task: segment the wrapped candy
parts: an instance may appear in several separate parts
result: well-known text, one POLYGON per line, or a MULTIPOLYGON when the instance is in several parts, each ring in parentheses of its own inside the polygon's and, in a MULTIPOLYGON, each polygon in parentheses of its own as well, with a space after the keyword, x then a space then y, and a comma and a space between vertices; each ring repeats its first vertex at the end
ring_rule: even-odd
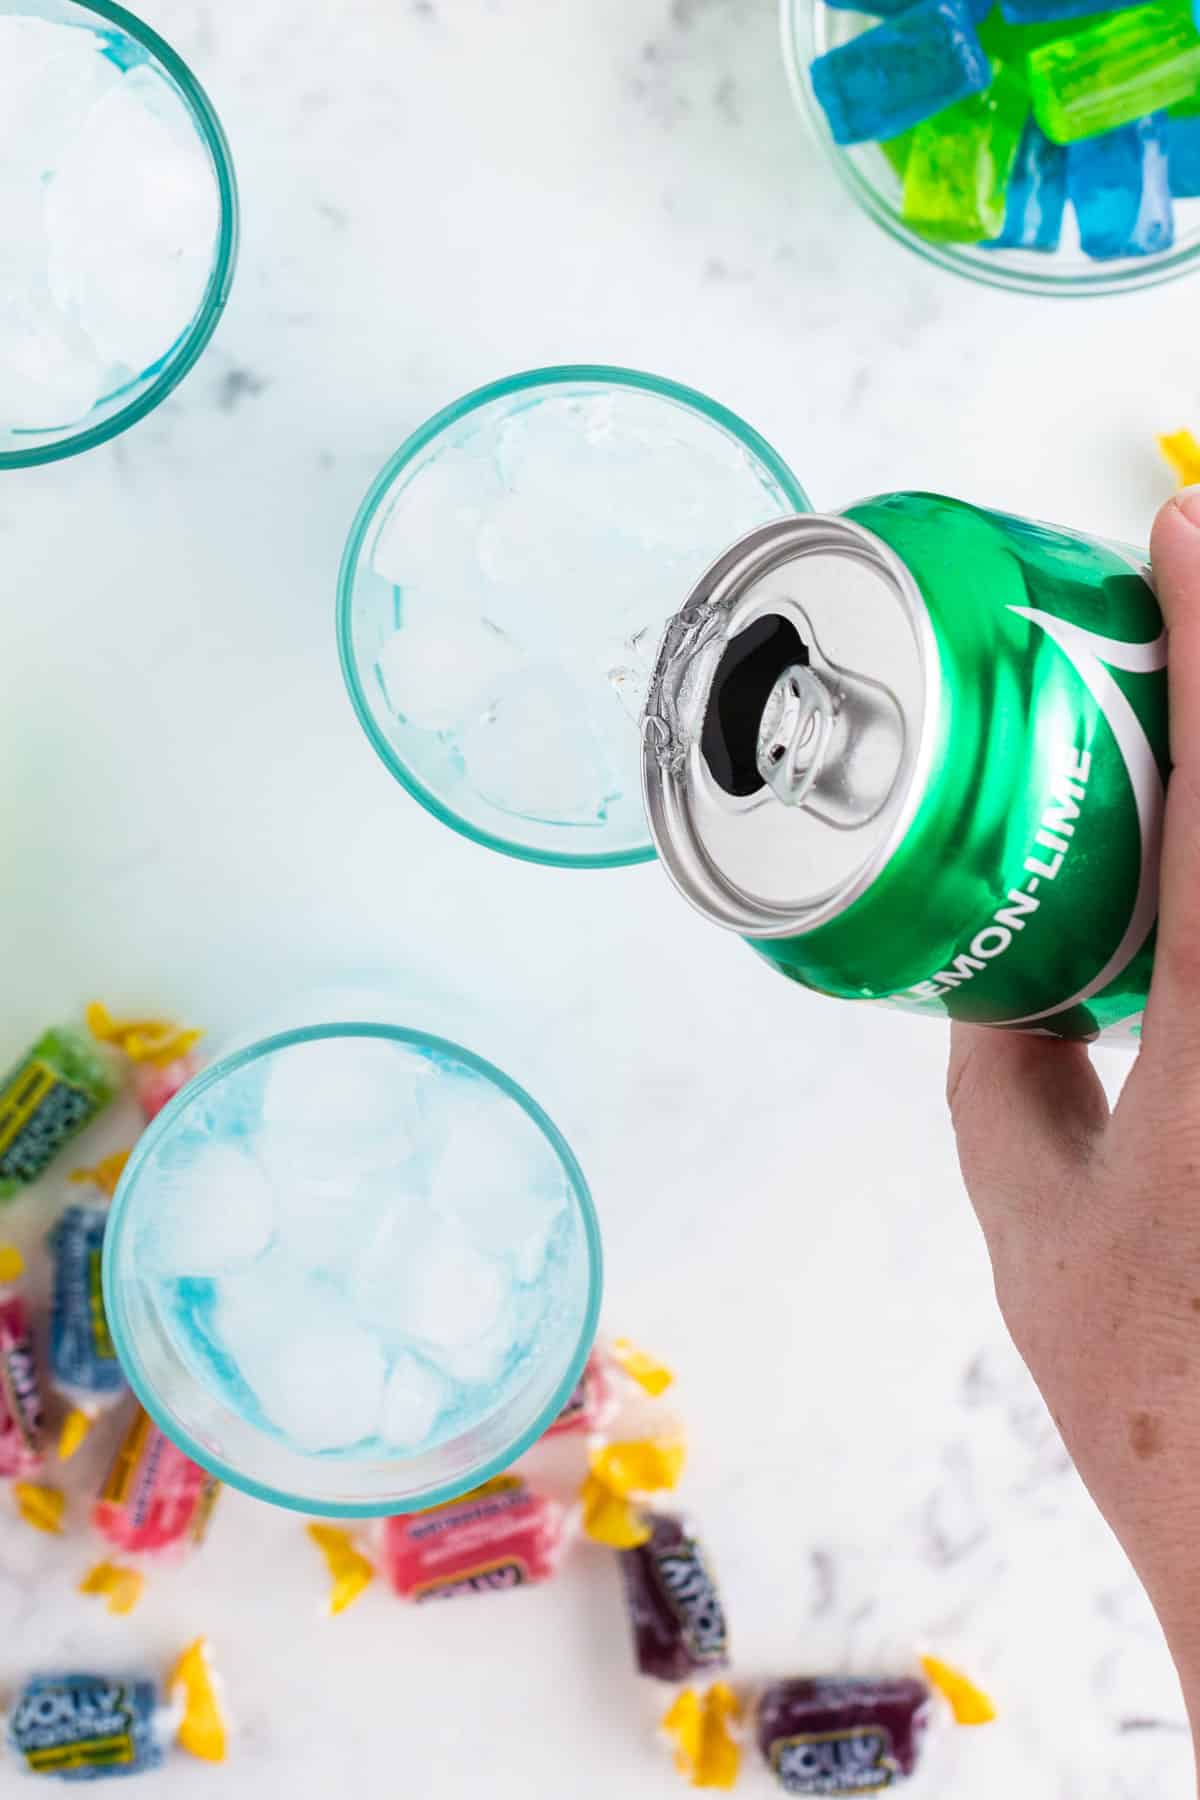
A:
POLYGON ((185 1455, 139 1406, 110 1468, 91 1513, 92 1526, 107 1543, 123 1551, 156 1555, 184 1552, 199 1545, 205 1537, 221 1485, 217 1479, 185 1455))
POLYGON ((544 1434, 546 1438, 577 1432, 597 1431, 610 1415, 614 1398, 601 1355, 593 1350, 571 1395, 554 1421, 544 1434))
POLYGON ((915 1773, 931 1710, 931 1693, 925 1683, 911 1678, 872 1680, 842 1678, 806 1677, 775 1681, 757 1699, 755 1737, 760 1753, 786 1793, 824 1795, 849 1794, 886 1788, 915 1773))
POLYGON ((9 1246, 0 1246, 0 1477, 26 1477, 41 1467, 43 1410, 27 1307, 23 1296, 15 1286, 23 1272, 23 1259, 17 1250, 9 1246))
POLYGON ((398 1595, 416 1602, 452 1598, 460 1594, 498 1591, 547 1580, 557 1572, 565 1547, 565 1514, 558 1502, 533 1490, 517 1475, 498 1476, 464 1497, 423 1512, 389 1518, 384 1522, 382 1561, 387 1578, 398 1595))
POLYGON ((8 1198, 38 1178, 71 1139, 88 1126, 116 1096, 117 1084, 109 1059, 80 1032, 67 1026, 48 1029, 0 1083, 0 1199, 8 1198))
POLYGON ((193 1050, 203 1034, 198 1030, 179 1027, 174 1021, 158 1018, 115 1020, 101 1003, 93 1002, 87 1010, 87 1022, 92 1035, 100 1041, 119 1047, 134 1065, 133 1087, 145 1120, 148 1124, 199 1070, 202 1062, 193 1050))
POLYGON ((631 1384, 650 1396, 659 1397, 674 1380, 671 1370, 625 1338, 617 1338, 609 1344, 595 1347, 572 1394, 557 1418, 544 1435, 548 1438, 573 1432, 596 1433, 609 1423, 620 1403, 620 1386, 623 1380, 627 1390, 631 1384))
POLYGON ((775 1681, 743 1700, 724 1682, 713 1683, 705 1694, 690 1688, 681 1691, 662 1720, 662 1732, 674 1748, 677 1769, 696 1787, 732 1789, 739 1773, 738 1723, 746 1715, 760 1755, 784 1792, 798 1795, 851 1796, 898 1786, 917 1772, 939 1716, 960 1725, 988 1724, 996 1715, 990 1699, 961 1673, 936 1658, 922 1658, 922 1675, 874 1678, 837 1676, 795 1677, 775 1681))
POLYGON ((117 1678, 91 1673, 58 1673, 32 1677, 19 1693, 7 1719, 7 1744, 25 1773, 78 1780, 131 1775, 160 1766, 172 1742, 201 1761, 222 1762, 226 1756, 227 1732, 219 1688, 204 1639, 198 1639, 180 1657, 161 1692, 145 1677, 117 1678))
POLYGON ((699 1672, 725 1666, 728 1659, 728 1634, 725 1614, 712 1572, 699 1542, 679 1517, 646 1514, 650 1535, 642 1545, 620 1551, 618 1558, 633 1635, 636 1664, 641 1674, 655 1679, 681 1683, 699 1672))
POLYGON ((60 1434, 59 1455, 64 1460, 73 1455, 89 1432, 96 1418, 129 1391, 106 1322, 101 1283, 101 1257, 107 1214, 103 1205, 80 1203, 66 1208, 47 1239, 54 1261, 50 1342, 52 1381, 72 1407, 60 1434))

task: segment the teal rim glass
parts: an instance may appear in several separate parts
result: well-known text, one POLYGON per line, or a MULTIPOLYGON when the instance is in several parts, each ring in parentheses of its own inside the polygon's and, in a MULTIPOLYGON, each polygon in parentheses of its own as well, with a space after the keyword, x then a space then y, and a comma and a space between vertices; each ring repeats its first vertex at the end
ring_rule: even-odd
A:
MULTIPOLYGON (((371 678, 356 645, 356 611, 368 542, 398 485, 437 441, 453 433, 474 414, 509 401, 533 403, 538 392, 569 388, 634 391, 686 410, 739 448, 772 498, 756 524, 771 516, 812 510, 806 494, 780 454, 736 414, 700 392, 666 378, 618 366, 579 363, 525 371, 474 390, 428 419, 402 444, 374 481, 354 519, 341 564, 337 598, 337 641, 343 675, 358 721, 385 767, 430 814, 471 841, 519 859, 545 865, 575 868, 610 868, 642 863, 655 857, 648 830, 639 826, 636 842, 591 850, 570 843, 538 842, 505 827, 498 809, 491 808, 490 823, 467 817, 415 769, 389 734, 371 697, 371 678)), ((692 579, 699 576, 723 543, 698 552, 695 566, 681 587, 664 592, 659 628, 682 600, 692 579)), ((636 743, 637 724, 621 719, 620 724, 636 743)))
POLYGON ((397 1026, 342 1021, 288 1031, 252 1044, 203 1070, 168 1104, 138 1140, 113 1199, 105 1232, 102 1280, 107 1321, 122 1368, 137 1399, 165 1434, 187 1455, 225 1482, 273 1505, 326 1517, 371 1517, 423 1510, 454 1498, 510 1467, 550 1427, 578 1383, 596 1334, 602 1293, 602 1249, 598 1221, 585 1177, 566 1140, 532 1096, 496 1066, 449 1040, 397 1026), (138 1224, 154 1207, 154 1158, 205 1095, 251 1065, 290 1047, 335 1038, 374 1039, 442 1059, 487 1082, 526 1114, 560 1164, 580 1229, 573 1235, 572 1312, 553 1368, 537 1357, 522 1385, 470 1428, 411 1456, 372 1459, 304 1453, 244 1418, 195 1375, 179 1352, 154 1300, 151 1281, 137 1270, 138 1224))
MULTIPOLYGON (((1099 297, 1156 286, 1194 271, 1200 261, 1200 200, 1175 201, 1177 236, 1173 248, 1154 255, 1107 262, 1087 258, 1075 241, 1050 254, 1014 249, 987 250, 978 245, 931 242, 909 228, 900 215, 901 179, 876 143, 842 146, 835 142, 814 92, 809 71, 814 58, 850 39, 875 20, 825 4, 825 0, 780 0, 780 22, 785 70, 796 104, 842 182, 865 212, 893 238, 931 264, 983 284, 1018 293, 1065 298, 1099 297)), ((1068 208, 1067 230, 1074 227, 1068 208)))
POLYGON ((67 427, 21 433, 0 426, 0 441, 27 435, 29 441, 7 449, 0 447, 0 469, 36 466, 80 454, 122 433, 156 408, 191 370, 209 342, 227 302, 235 271, 239 232, 239 208, 233 163, 225 133, 209 98, 182 58, 147 24, 111 0, 11 0, 0 11, 77 24, 89 15, 129 36, 145 50, 181 98, 210 159, 219 205, 219 225, 211 271, 198 310, 188 327, 160 361, 119 392, 97 402, 85 418, 67 427))

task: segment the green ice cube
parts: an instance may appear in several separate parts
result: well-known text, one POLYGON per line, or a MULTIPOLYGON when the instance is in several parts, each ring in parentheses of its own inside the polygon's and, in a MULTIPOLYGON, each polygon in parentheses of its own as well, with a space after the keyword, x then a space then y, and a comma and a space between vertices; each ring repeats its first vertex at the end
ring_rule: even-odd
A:
POLYGON ((916 133, 916 127, 907 130, 890 139, 880 140, 879 147, 898 176, 903 179, 916 133))
POLYGON ((1052 141, 1067 143, 1109 131, 1193 96, 1200 87, 1200 35, 1189 5, 1176 0, 1161 0, 1157 3, 1084 21, 1088 29, 1032 49, 1028 62, 1030 90, 1038 124, 1052 141))
POLYGON ((926 238, 942 241, 977 242, 999 235, 1005 223, 1007 186, 1030 109, 1023 81, 1017 71, 999 66, 989 88, 946 109, 917 128, 905 171, 902 216, 907 224, 926 238))

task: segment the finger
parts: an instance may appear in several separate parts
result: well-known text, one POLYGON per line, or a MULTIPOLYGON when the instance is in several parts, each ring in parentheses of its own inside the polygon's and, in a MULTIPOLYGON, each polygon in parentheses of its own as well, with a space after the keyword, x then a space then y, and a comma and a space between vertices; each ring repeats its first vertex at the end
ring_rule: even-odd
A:
POLYGON ((1168 675, 1172 768, 1167 795, 1158 940, 1144 1040, 1147 1059, 1166 1063, 1175 1081, 1185 1079, 1189 1071, 1200 1073, 1200 487, 1182 491, 1160 511, 1152 533, 1151 552, 1157 587, 1168 633, 1168 675))
POLYGON ((947 1092, 965 1182, 988 1241, 1008 1222, 1043 1210, 1065 1194, 1087 1162, 1110 1117, 1107 1101, 1084 1044, 1020 1033, 956 1024, 952 1030, 947 1092))

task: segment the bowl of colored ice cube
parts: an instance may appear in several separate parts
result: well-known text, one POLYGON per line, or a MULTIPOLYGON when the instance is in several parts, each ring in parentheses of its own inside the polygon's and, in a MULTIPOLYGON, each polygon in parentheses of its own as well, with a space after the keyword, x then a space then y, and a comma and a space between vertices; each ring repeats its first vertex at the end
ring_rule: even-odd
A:
POLYGON ((176 52, 139 19, 109 0, 0 0, 0 208, 5 230, 0 252, 0 468, 28 466, 79 453, 123 431, 158 405, 192 367, 213 332, 228 295, 236 257, 237 205, 233 168, 221 125, 204 91, 176 52))
POLYGON ((230 1054, 195 1077, 140 1138, 115 1196, 105 1233, 103 1287, 108 1325, 130 1385, 163 1431, 194 1460, 258 1498, 315 1514, 364 1516, 424 1509, 474 1487, 507 1466, 552 1423, 577 1382, 594 1337, 600 1297, 600 1237, 586 1181, 564 1138, 532 1098, 494 1065, 446 1040, 395 1026, 349 1022, 286 1031, 230 1054))
POLYGON ((1200 0, 1164 0, 1102 11, 1084 0, 878 0, 862 13, 825 0, 780 0, 784 57, 797 100, 856 200, 891 235, 939 266, 1011 290, 1068 296, 1106 293, 1154 284, 1184 274, 1200 262, 1200 0))
POLYGON ((653 855, 641 797, 640 713, 665 622, 715 557, 753 526, 809 508, 802 490, 778 454, 734 414, 695 391, 650 374, 584 365, 526 372, 468 395, 421 426, 383 469, 359 511, 343 557, 338 598, 338 636, 343 672, 358 719, 386 767, 433 815, 475 841, 522 859, 576 868, 644 862, 653 855))

